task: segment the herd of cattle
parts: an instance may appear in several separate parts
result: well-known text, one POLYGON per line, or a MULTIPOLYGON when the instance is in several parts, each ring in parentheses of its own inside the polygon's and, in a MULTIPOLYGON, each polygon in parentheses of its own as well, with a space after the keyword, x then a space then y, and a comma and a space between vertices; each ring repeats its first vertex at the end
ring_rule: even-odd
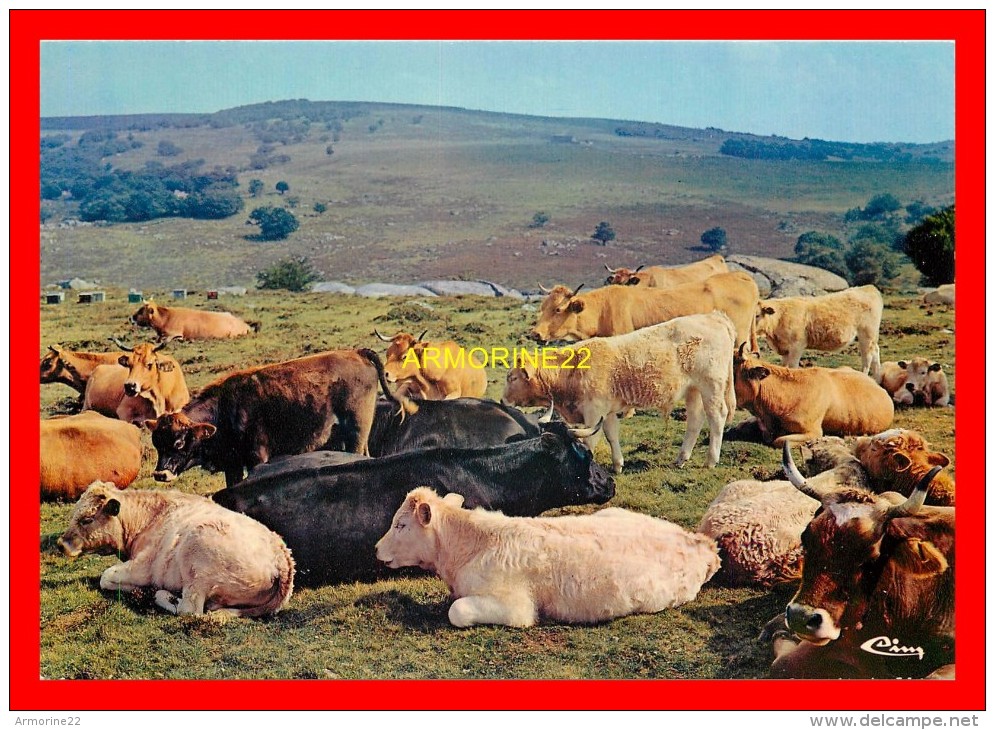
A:
POLYGON ((878 343, 884 301, 872 285, 821 296, 761 300, 754 280, 714 256, 681 268, 610 269, 606 286, 584 294, 560 285, 547 291, 530 337, 553 351, 550 357, 509 367, 501 403, 483 399, 487 372, 468 359, 453 367, 411 365, 408 351, 459 349, 455 341, 430 343, 403 331, 390 337, 385 363, 373 349, 337 350, 228 373, 191 396, 178 361, 163 351, 172 340, 237 337, 259 329, 230 315, 144 303, 130 321, 156 329, 158 341, 106 353, 73 352, 53 345, 41 362, 41 383, 66 383, 82 395, 83 412, 41 421, 41 498, 79 500, 59 544, 66 555, 115 550, 126 561, 103 572, 102 589, 156 588, 156 604, 173 613, 225 612, 252 617, 278 611, 290 600, 294 585, 377 578, 391 568, 415 567, 437 573, 453 591, 449 620, 458 627, 488 622, 526 627, 541 619, 588 623, 676 606, 694 599, 706 581, 766 587, 801 578, 796 597, 765 630, 776 657, 770 674, 780 677, 948 677, 953 675, 954 481, 941 470, 949 461, 914 432, 891 428, 896 404, 946 406, 950 396, 942 367, 921 357, 881 364, 878 343), (602 432, 608 439, 615 474, 624 469, 619 425, 637 409, 655 409, 667 418, 680 400, 686 404, 686 431, 675 465, 687 464, 706 420, 709 428, 707 468, 720 462, 724 429, 738 407, 752 413, 763 442, 783 450, 786 481, 737 480, 720 491, 694 533, 658 518, 610 507, 588 516, 537 517, 547 509, 606 502, 615 495, 614 477, 591 456, 602 432), (142 469, 141 427, 148 429, 158 458, 152 477, 166 483, 194 466, 225 474, 226 487, 208 498, 166 490, 126 490, 142 469), (837 351, 857 340, 861 368, 798 367, 804 350, 837 351), (814 475, 806 480, 794 465, 791 448, 801 448, 814 475), (759 358, 759 336, 785 359, 781 366, 759 358), (560 366, 582 348, 589 350, 589 368, 560 366), (548 407, 539 419, 515 406, 548 407))

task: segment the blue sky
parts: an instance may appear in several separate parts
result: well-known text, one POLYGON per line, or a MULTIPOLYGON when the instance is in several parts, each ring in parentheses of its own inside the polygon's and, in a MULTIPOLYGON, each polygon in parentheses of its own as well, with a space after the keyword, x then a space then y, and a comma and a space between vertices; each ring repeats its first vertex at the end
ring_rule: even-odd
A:
POLYGON ((839 141, 936 142, 954 137, 954 45, 946 42, 268 42, 45 42, 41 51, 41 114, 47 116, 165 112, 211 112, 244 104, 295 98, 413 103, 547 116, 600 117, 839 141))

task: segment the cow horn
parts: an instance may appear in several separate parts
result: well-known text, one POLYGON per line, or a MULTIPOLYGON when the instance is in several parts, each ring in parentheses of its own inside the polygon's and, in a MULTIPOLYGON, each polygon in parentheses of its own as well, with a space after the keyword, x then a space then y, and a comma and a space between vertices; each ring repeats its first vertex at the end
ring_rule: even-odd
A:
POLYGON ((786 475, 790 483, 803 493, 822 502, 822 497, 820 493, 809 484, 800 473, 795 465, 791 451, 790 442, 785 442, 783 447, 782 464, 786 475))
POLYGON ((122 350, 131 350, 132 348, 124 344, 114 337, 109 337, 108 339, 113 342, 116 346, 122 350))
POLYGON ((546 288, 540 283, 539 282, 538 286, 541 293, 546 294, 550 294, 552 290, 546 288))
POLYGON ((898 517, 915 515, 921 508, 925 501, 930 484, 937 474, 942 470, 942 466, 935 466, 919 482, 907 500, 903 503, 892 508, 889 512, 889 517, 898 517))
POLYGON ((184 339, 182 335, 171 335, 153 349, 153 352, 158 352, 164 348, 173 341, 180 340, 184 339))
POLYGON ((50 351, 56 354, 59 354, 59 349, 55 346, 49 345, 48 348, 50 351))
POLYGON ((584 285, 584 283, 581 283, 570 295, 570 297, 576 296, 577 294, 584 285))
POLYGON ((646 266, 645 265, 641 265, 637 267, 633 273, 637 273, 642 269, 646 266))
POLYGON ((614 269, 610 268, 607 264, 604 264, 604 266, 608 272, 613 274, 617 272, 618 269, 614 269))
POLYGON ((601 429, 604 418, 602 417, 594 427, 588 428, 572 428, 568 429, 571 435, 575 438, 581 439, 590 437, 597 433, 601 429))
POLYGON ((392 338, 390 338, 383 336, 375 327, 374 332, 374 334, 381 340, 385 342, 392 342, 392 338))
POLYGON ((426 330, 422 332, 417 341, 420 342, 421 342, 429 330, 427 328, 426 330))
POLYGON ((554 412, 554 402, 552 396, 550 399, 550 406, 547 412, 542 416, 538 419, 538 423, 543 424, 547 424, 551 422, 553 418, 554 412))

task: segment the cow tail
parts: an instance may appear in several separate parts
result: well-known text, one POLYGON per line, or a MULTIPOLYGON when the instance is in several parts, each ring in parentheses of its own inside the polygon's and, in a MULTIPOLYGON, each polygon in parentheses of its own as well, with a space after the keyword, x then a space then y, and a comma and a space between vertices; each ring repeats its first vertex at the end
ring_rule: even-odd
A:
MULTIPOLYGON (((730 356, 728 361, 729 365, 728 378, 728 382, 725 395, 725 399, 728 411, 726 423, 731 424, 734 418, 737 405, 735 390, 735 378, 734 357, 730 356)), ((727 316, 727 328, 733 342, 737 341, 737 335, 735 327, 730 319, 727 316)), ((751 322, 751 339, 755 337, 754 318, 751 322)), ((734 343, 734 352, 736 347, 734 343)))
POLYGON ((361 348, 357 352, 369 361, 373 365, 376 370, 381 387, 386 398, 398 406, 398 414, 403 422, 405 415, 408 411, 405 404, 406 398, 399 399, 392 393, 386 380, 382 362, 376 352, 367 348, 361 348))
POLYGON ((252 330, 256 333, 260 331, 262 325, 260 321, 249 321, 247 323, 252 330))

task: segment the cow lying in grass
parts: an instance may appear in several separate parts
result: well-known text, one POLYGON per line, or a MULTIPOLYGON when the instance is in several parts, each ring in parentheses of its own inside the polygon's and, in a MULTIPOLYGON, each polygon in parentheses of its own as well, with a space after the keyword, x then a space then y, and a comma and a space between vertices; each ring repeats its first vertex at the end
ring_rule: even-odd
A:
POLYGON ((893 398, 897 404, 906 405, 947 406, 950 402, 949 383, 940 363, 932 362, 925 358, 914 358, 909 361, 889 361, 882 364, 880 384, 893 398))
POLYGON ((376 556, 390 567, 416 566, 435 571, 449 586, 455 601, 449 611, 449 621, 460 628, 484 623, 528 627, 543 618, 570 623, 594 623, 635 613, 652 613, 691 601, 720 565, 714 541, 665 521, 618 508, 608 508, 593 515, 544 518, 514 518, 495 512, 462 509, 462 497, 452 493, 443 498, 427 487, 411 490, 396 513, 390 528, 376 545, 376 556))

